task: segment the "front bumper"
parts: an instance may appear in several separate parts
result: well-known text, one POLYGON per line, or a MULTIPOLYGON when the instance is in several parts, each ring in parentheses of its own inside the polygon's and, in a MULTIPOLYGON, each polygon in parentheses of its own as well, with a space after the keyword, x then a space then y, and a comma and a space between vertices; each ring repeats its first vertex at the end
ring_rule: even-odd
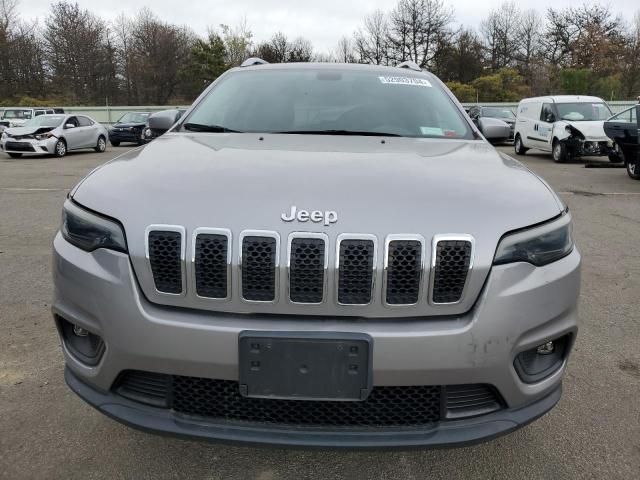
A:
POLYGON ((27 139, 20 139, 6 138, 0 142, 0 151, 7 153, 34 154, 50 154, 54 153, 56 143, 58 139, 54 137, 45 140, 27 139))
POLYGON ((580 279, 580 256, 577 250, 561 260, 540 268, 521 263, 493 267, 482 293, 471 311, 462 316, 364 320, 230 314, 163 307, 148 302, 139 289, 127 255, 105 250, 87 253, 69 244, 58 234, 54 241, 54 313, 102 337, 107 347, 98 365, 90 366, 78 361, 63 342, 63 349, 68 370, 67 381, 74 391, 104 413, 141 428, 212 439, 266 443, 325 446, 373 446, 450 445, 481 440, 508 432, 533 420, 550 409, 559 399, 561 382, 567 359, 557 371, 535 383, 524 383, 512 365, 517 354, 569 333, 573 339, 577 331, 577 303, 580 279), (435 429, 373 430, 317 430, 248 426, 232 428, 228 425, 179 417, 170 411, 146 407, 118 396, 111 388, 122 371, 135 370, 226 380, 238 380, 238 336, 243 330, 350 332, 366 333, 373 339, 373 386, 447 385, 483 383, 493 385, 507 404, 502 410, 479 417, 442 422, 435 429))
POLYGON ((108 133, 110 141, 140 143, 142 142, 141 130, 137 129, 131 130, 127 129, 123 130, 117 130, 111 129, 108 133))
POLYGON ((324 431, 320 429, 308 430, 293 427, 249 426, 221 422, 217 423, 179 416, 171 411, 142 405, 109 392, 102 392, 81 381, 68 367, 65 371, 65 379, 71 390, 100 412, 126 425, 149 432, 157 432, 184 437, 227 442, 289 446, 333 448, 450 447, 474 444, 501 436, 524 426, 542 416, 554 407, 561 397, 561 384, 557 385, 552 391, 533 403, 520 408, 506 409, 479 417, 461 420, 442 422, 436 428, 423 430, 386 428, 378 431, 362 430, 324 431))

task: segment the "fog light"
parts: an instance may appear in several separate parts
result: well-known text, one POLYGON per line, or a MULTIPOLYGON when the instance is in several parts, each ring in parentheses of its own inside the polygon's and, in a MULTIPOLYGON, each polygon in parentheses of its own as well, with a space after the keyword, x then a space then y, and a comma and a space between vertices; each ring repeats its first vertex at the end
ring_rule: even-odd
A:
POLYGON ((518 354, 514 361, 514 366, 520 378, 527 383, 532 383, 540 381, 556 372, 562 366, 569 343, 570 335, 565 335, 553 340, 549 340, 544 343, 518 354))
POLYGON ((105 344, 101 337, 83 328, 68 321, 57 315, 55 317, 58 328, 64 344, 71 355, 84 364, 91 366, 97 365, 102 357, 105 350, 105 344))
POLYGON ((538 346, 536 350, 539 355, 549 355, 555 352, 555 346, 553 341, 549 341, 539 346, 538 346))
POLYGON ((81 327, 74 325, 73 328, 73 332, 76 336, 81 337, 87 337, 89 333, 89 332, 81 327))

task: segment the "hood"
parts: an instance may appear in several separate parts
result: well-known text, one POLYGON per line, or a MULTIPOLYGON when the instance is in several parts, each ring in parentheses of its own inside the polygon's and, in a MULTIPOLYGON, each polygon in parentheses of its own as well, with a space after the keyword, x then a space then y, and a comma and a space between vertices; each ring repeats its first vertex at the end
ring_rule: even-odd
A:
POLYGON ((604 128, 604 121, 570 121, 564 120, 560 122, 566 125, 570 125, 575 128, 579 131, 584 135, 586 141, 607 141, 608 139, 605 133, 604 128))
MULTIPOLYGON (((336 237, 342 233, 366 233, 376 235, 381 249, 388 234, 418 234, 424 236, 429 252, 432 237, 438 234, 471 234, 475 239, 475 258, 469 294, 461 304, 437 308, 438 314, 460 314, 471 308, 490 269, 497 244, 503 233, 553 218, 562 211, 559 200, 540 179, 522 165, 481 140, 469 141, 433 139, 291 135, 168 133, 143 148, 130 151, 94 171, 72 193, 73 199, 85 207, 118 219, 124 226, 132 262, 147 296, 160 303, 180 305, 179 299, 156 296, 145 259, 145 228, 152 224, 184 226, 188 239, 199 226, 230 229, 235 242, 243 230, 271 230, 279 233, 283 246, 291 231, 322 232, 328 235, 331 248, 335 248, 336 237), (309 211, 336 212, 338 220, 334 223, 284 222, 280 215, 290 215, 292 206, 309 211)), ((246 312, 248 305, 233 301, 222 306, 193 303, 193 307, 246 312)), ((253 311, 292 313, 299 307, 280 305, 270 307, 252 306, 253 311)), ((335 304, 317 312, 324 314, 340 314, 335 304)), ((417 313, 407 308, 392 315, 405 316, 417 313)), ((372 315, 389 316, 389 310, 367 312, 372 315)), ((301 306, 299 314, 309 314, 309 309, 301 306)))
POLYGON ((8 136, 16 137, 28 135, 32 135, 38 133, 44 133, 52 130, 56 127, 34 127, 16 127, 4 129, 8 136))
POLYGON ((88 207, 119 219, 126 225, 129 218, 133 222, 210 224, 213 218, 218 225, 279 228, 280 215, 294 205, 302 209, 339 211, 341 229, 369 231, 380 230, 379 219, 386 219, 383 230, 414 231, 419 218, 441 231, 479 231, 488 220, 503 232, 546 220, 559 213, 557 202, 544 183, 521 164, 483 142, 429 139, 388 138, 383 145, 378 137, 364 137, 230 134, 178 134, 172 133, 142 149, 133 150, 98 169, 77 188, 74 198, 88 207))
POLYGON ((112 126, 112 128, 121 128, 125 129, 134 127, 138 128, 141 128, 145 126, 145 123, 117 123, 112 126))

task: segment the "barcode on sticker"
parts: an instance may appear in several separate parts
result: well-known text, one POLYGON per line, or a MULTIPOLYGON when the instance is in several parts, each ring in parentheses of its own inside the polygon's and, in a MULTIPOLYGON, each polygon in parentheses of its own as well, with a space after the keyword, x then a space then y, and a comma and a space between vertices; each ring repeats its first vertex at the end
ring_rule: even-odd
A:
POLYGON ((432 87, 431 83, 427 80, 422 78, 407 77, 397 76, 379 76, 380 82, 384 84, 401 85, 411 85, 415 86, 432 87))

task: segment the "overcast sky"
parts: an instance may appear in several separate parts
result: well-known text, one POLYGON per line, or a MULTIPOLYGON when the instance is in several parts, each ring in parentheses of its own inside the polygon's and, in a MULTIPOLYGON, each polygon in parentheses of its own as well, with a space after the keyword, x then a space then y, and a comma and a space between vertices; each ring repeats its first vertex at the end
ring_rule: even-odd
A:
MULTIPOLYGON (((360 25, 364 15, 377 9, 388 11, 394 7, 398 0, 155 0, 151 2, 138 2, 130 0, 78 0, 79 4, 106 19, 113 20, 121 11, 133 16, 142 6, 147 6, 163 20, 174 23, 187 25, 200 34, 204 34, 209 26, 217 27, 221 23, 235 25, 245 16, 257 42, 263 40, 278 30, 291 37, 303 36, 312 41, 316 51, 326 51, 333 49, 339 37, 351 34, 360 25)), ((456 23, 476 27, 489 10, 502 4, 504 0, 456 0, 446 2, 454 8, 456 23)), ((52 0, 19 0, 19 12, 23 18, 44 20, 52 0)), ((548 6, 559 8, 579 4, 581 0, 518 0, 517 4, 522 8, 536 8, 542 15, 548 6)), ((636 0, 602 0, 602 4, 608 5, 630 22, 635 12, 640 8, 636 0)))

